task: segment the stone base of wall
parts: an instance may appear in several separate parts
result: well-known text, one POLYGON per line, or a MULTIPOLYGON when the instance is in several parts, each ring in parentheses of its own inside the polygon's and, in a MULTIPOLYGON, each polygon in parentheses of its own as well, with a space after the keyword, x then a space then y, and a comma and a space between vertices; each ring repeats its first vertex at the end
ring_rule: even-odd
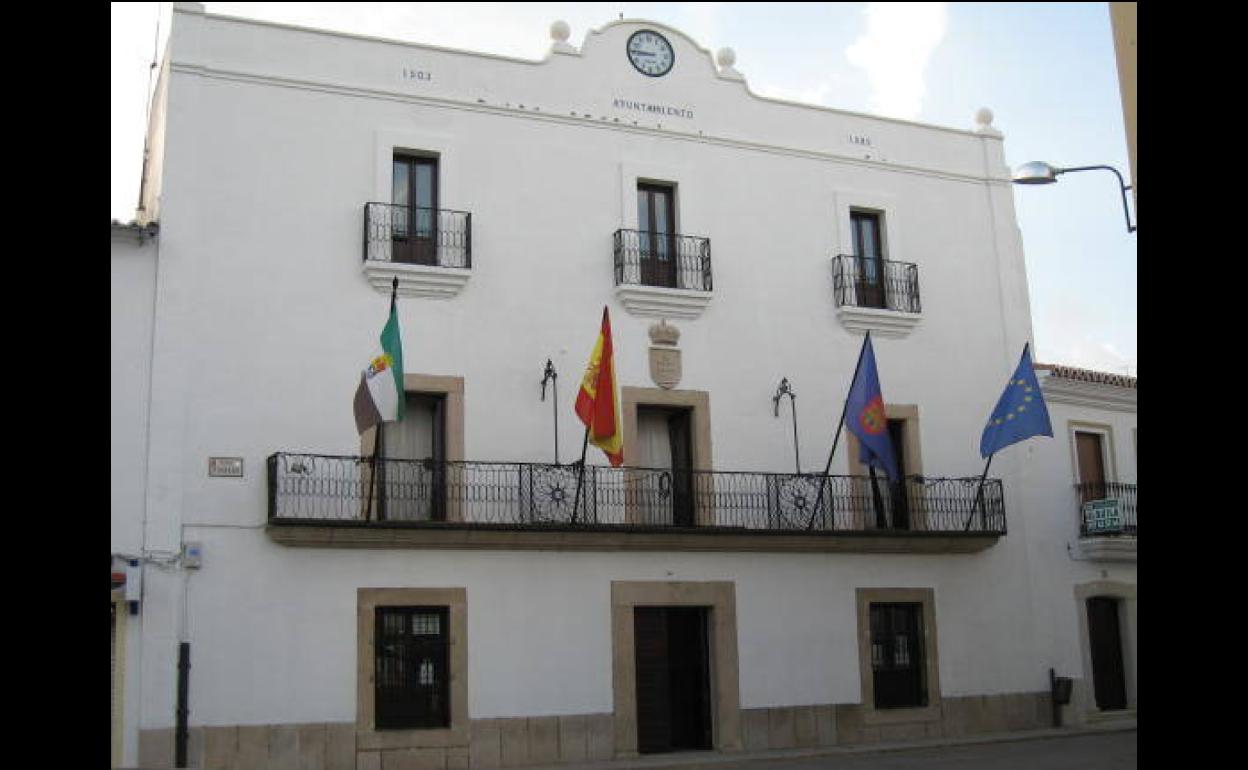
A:
MULTIPOLYGON (((188 728, 187 767, 205 770, 232 770, 236 768, 265 768, 269 770, 356 770, 355 723, 309 723, 188 728)), ((139 736, 139 767, 170 768, 175 766, 175 729, 141 729, 139 736)))
MULTIPOLYGON (((356 751, 354 723, 324 723, 190 728, 188 738, 188 766, 205 770, 231 770, 235 768, 267 768, 271 770, 471 770, 601 761, 614 759, 614 716, 610 713, 470 720, 470 743, 466 746, 356 751)), ((831 704, 741 710, 745 751, 829 747, 1051 728, 1052 712, 1049 692, 943 697, 937 718, 874 724, 860 704, 831 704)), ((140 730, 139 763, 141 767, 172 767, 174 763, 174 729, 140 730)))
POLYGON ((837 744, 837 729, 834 706, 830 705, 741 709, 744 751, 757 751, 773 749, 829 747, 837 744))
POLYGON ((543 764, 570 763, 610 760, 614 755, 614 716, 607 713, 550 717, 510 718, 470 720, 469 768, 501 768, 543 764))
POLYGON ((942 697, 938 717, 908 721, 892 721, 883 724, 864 718, 864 710, 860 704, 839 704, 835 707, 838 743, 847 745, 916 740, 928 738, 957 737, 988 733, 1050 728, 1052 724, 1051 697, 1048 692, 1034 692, 955 697, 942 697))

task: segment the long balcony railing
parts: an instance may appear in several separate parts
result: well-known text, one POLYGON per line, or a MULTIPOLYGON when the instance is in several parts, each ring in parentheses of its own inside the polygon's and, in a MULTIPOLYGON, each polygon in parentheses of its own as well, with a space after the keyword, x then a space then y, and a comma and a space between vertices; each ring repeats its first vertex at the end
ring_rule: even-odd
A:
POLYGON ((711 252, 709 238, 666 233, 621 229, 614 232, 614 260, 616 285, 629 284, 706 291, 712 291, 711 252))
POLYGON ((1001 480, 988 479, 978 500, 979 478, 928 478, 913 476, 890 486, 881 475, 876 493, 868 477, 717 471, 680 471, 626 467, 585 466, 582 476, 578 465, 490 462, 445 462, 380 459, 375 464, 365 457, 275 453, 268 458, 269 519, 270 523, 505 528, 726 531, 845 532, 881 531, 1004 535, 1006 528, 1001 480))
POLYGON ((1136 507, 1137 485, 1112 482, 1089 482, 1074 485, 1079 506, 1080 530, 1082 536, 1091 537, 1114 535, 1137 535, 1137 518, 1136 507))
POLYGON ((471 213, 459 211, 371 202, 365 204, 363 256, 365 261, 372 261, 460 268, 471 268, 471 213))
POLYGON ((921 313, 917 264, 866 258, 847 255, 838 255, 833 259, 834 289, 836 300, 839 306, 849 306, 884 309, 912 313, 921 313))

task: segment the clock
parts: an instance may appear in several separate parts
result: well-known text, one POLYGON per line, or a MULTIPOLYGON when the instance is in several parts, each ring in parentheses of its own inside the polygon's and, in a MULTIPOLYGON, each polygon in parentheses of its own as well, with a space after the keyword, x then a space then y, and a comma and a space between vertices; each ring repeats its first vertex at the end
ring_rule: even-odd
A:
POLYGON ((674 63, 674 52, 670 43, 659 33, 648 30, 641 30, 630 36, 626 46, 627 55, 633 66, 641 73, 653 77, 661 77, 670 71, 674 63))

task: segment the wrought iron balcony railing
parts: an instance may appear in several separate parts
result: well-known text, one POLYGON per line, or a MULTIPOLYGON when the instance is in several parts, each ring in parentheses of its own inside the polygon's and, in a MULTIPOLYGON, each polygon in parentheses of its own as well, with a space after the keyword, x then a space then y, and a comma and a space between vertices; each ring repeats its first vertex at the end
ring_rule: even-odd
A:
POLYGON ((833 260, 834 290, 838 306, 849 306, 885 309, 904 312, 921 313, 918 274, 916 264, 876 259, 869 259, 847 255, 838 255, 833 260))
POLYGON ((626 467, 585 466, 578 499, 578 466, 529 463, 477 462, 445 462, 381 459, 376 462, 376 484, 369 483, 374 473, 370 459, 362 457, 277 453, 268 458, 269 522, 279 524, 333 524, 368 526, 445 526, 520 529, 642 530, 830 532, 913 532, 1004 535, 1006 528, 1001 480, 988 479, 977 503, 978 478, 911 478, 890 486, 881 475, 877 495, 868 477, 713 471, 680 471, 626 467))
POLYGON ((1110 535, 1137 535, 1136 497, 1137 485, 1112 482, 1088 482, 1074 485, 1079 506, 1080 530, 1082 536, 1091 537, 1110 535))
POLYGON ((621 229, 614 232, 614 260, 616 285, 627 284, 707 291, 712 291, 711 252, 709 238, 666 233, 621 229))
POLYGON ((364 260, 458 268, 471 268, 471 213, 467 212, 371 202, 365 204, 364 227, 364 260))

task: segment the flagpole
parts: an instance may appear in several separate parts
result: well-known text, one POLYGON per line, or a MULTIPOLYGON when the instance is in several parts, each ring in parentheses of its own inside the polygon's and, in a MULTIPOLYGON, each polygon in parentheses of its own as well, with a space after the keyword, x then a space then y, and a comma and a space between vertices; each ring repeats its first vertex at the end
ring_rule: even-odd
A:
MULTIPOLYGON (((819 509, 836 448, 838 444, 848 407, 848 393, 843 405, 842 415, 838 421, 833 443, 821 480, 819 491, 807 528, 809 530, 813 530, 814 522, 819 509)), ((851 382, 851 386, 856 381, 862 362, 871 331, 867 331, 851 382)), ((833 518, 832 523, 834 528, 835 523, 833 518)))
MULTIPOLYGON (((367 521, 371 521, 373 494, 374 488, 377 483, 377 462, 381 449, 381 422, 374 426, 375 438, 373 451, 370 461, 370 479, 365 512, 367 521)), ((398 279, 396 275, 392 280, 392 291, 390 307, 390 315, 395 314, 398 285, 398 279)))
POLYGON ((995 453, 989 455, 986 462, 985 467, 980 479, 974 504, 964 527, 964 531, 968 531, 976 509, 981 509, 981 527, 986 529, 986 511, 981 504, 983 488, 989 468, 995 453))
POLYGON ((579 462, 579 466, 576 493, 574 501, 574 507, 571 518, 571 523, 576 523, 582 483, 584 474, 585 460, 590 429, 587 424, 585 431, 582 450, 582 454, 579 462))

